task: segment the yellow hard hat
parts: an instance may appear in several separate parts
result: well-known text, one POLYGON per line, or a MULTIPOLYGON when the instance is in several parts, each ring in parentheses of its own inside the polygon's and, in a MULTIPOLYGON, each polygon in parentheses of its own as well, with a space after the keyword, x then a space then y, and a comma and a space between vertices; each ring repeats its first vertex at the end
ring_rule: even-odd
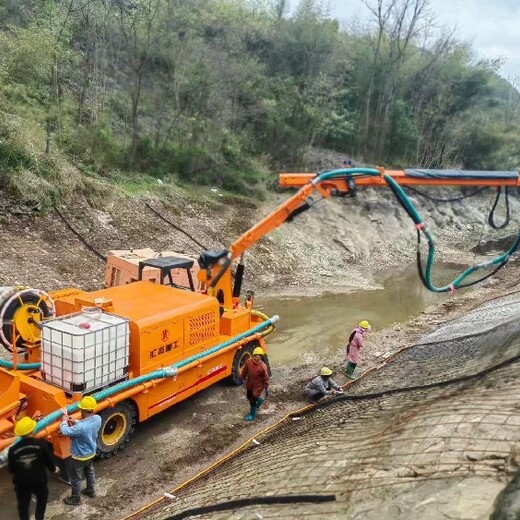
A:
POLYGON ((20 436, 26 436, 32 433, 37 425, 36 421, 29 417, 24 417, 18 421, 15 426, 14 431, 15 435, 20 436))
POLYGON ((371 327, 368 321, 367 320, 363 320, 359 322, 358 326, 364 329, 370 329, 371 327))
POLYGON ((320 372, 321 376, 328 376, 332 375, 332 370, 325 366, 323 367, 322 367, 320 372))
POLYGON ((81 400, 78 406, 79 409, 87 411, 92 411, 96 408, 97 404, 97 401, 91 396, 86 396, 81 399, 81 400))
POLYGON ((257 355, 261 356, 265 355, 265 354, 264 350, 260 347, 256 347, 253 352, 253 356, 257 355))

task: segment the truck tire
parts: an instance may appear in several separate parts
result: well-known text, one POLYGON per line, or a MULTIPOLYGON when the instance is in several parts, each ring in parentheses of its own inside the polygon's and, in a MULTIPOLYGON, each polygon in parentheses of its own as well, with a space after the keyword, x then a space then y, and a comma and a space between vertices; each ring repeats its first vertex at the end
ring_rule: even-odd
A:
POLYGON ((250 358, 251 358, 253 350, 259 345, 255 342, 248 344, 236 352, 233 359, 232 372, 230 377, 230 381, 235 385, 241 385, 243 381, 240 376, 240 371, 245 362, 250 358))
POLYGON ((136 410, 132 403, 128 401, 124 401, 111 408, 106 409, 100 412, 102 422, 97 441, 97 456, 100 458, 108 458, 126 447, 135 428, 136 420, 136 410))

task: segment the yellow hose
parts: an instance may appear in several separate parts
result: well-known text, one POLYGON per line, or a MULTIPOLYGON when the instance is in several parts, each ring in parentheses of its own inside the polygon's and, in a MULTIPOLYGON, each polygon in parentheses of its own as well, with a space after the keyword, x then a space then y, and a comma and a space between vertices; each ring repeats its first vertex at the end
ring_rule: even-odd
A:
MULTIPOLYGON (((251 309, 251 314, 264 320, 265 321, 269 319, 269 317, 265 314, 257 310, 255 310, 251 309)), ((262 337, 266 336, 272 332, 273 332, 275 328, 274 325, 272 325, 260 333, 262 337)))

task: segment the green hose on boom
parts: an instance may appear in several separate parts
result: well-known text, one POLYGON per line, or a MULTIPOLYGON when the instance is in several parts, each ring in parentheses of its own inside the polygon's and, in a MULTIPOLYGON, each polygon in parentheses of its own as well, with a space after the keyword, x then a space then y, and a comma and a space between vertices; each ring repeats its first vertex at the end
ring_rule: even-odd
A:
MULTIPOLYGON (((520 231, 514 242, 506 251, 490 260, 472 265, 465 270, 450 283, 443 286, 435 286, 431 279, 436 250, 434 238, 425 225, 421 216, 409 198, 399 184, 390 176, 385 174, 383 178, 392 191, 394 195, 408 215, 414 221, 417 231, 418 244, 417 251, 417 262, 419 275, 422 282, 427 289, 433 292, 452 292, 457 288, 468 287, 481 282, 490 277, 507 264, 511 256, 520 246, 520 231), (425 270, 423 270, 420 251, 421 233, 425 236, 428 243, 428 253, 425 270), (492 267, 494 267, 493 271, 472 282, 462 283, 466 278, 476 271, 492 267)), ((381 172, 377 169, 367 168, 349 168, 347 169, 340 169, 323 172, 311 181, 314 185, 332 178, 342 178, 346 179, 365 176, 380 176, 381 172)))

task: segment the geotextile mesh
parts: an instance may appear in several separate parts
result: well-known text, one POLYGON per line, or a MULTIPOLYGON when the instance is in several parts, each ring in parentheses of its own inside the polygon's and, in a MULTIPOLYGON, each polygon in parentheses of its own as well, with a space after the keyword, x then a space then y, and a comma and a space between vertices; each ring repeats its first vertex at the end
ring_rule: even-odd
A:
POLYGON ((207 474, 178 491, 175 500, 160 502, 138 516, 155 520, 170 518, 224 519, 313 518, 375 518, 479 518, 491 511, 494 498, 520 463, 520 297, 516 295, 484 305, 464 318, 449 323, 414 346, 398 354, 378 370, 357 381, 344 396, 320 403, 316 408, 289 419, 272 431, 257 436, 257 441, 207 474), (200 508, 223 507, 230 501, 240 501, 226 510, 202 513, 200 508), (258 503, 266 497, 285 499, 290 503, 258 503), (312 497, 328 497, 326 502, 314 503, 312 497))

